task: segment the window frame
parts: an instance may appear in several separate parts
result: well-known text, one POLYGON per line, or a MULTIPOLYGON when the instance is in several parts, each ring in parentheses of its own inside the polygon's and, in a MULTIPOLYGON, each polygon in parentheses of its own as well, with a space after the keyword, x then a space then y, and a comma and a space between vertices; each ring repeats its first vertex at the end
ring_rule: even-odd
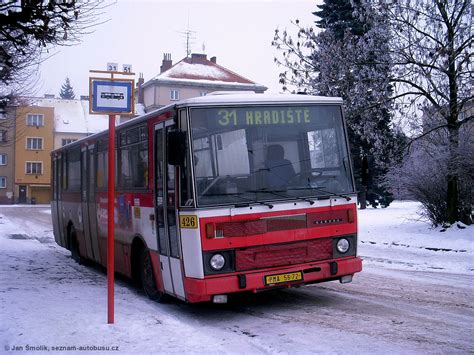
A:
POLYGON ((170 100, 173 101, 179 101, 180 99, 180 94, 178 89, 171 89, 170 92, 170 100))
POLYGON ((4 153, 1 153, 0 156, 0 166, 6 166, 8 163, 8 154, 4 153))
POLYGON ((25 175, 43 175, 43 161, 25 161, 25 175), (41 172, 33 172, 33 168, 32 170, 33 165, 32 164, 39 164, 41 172), (28 164, 31 164, 31 168, 31 172, 28 172, 28 164))
POLYGON ((8 140, 7 136, 8 134, 8 130, 4 129, 1 129, 0 132, 0 142, 7 142, 8 140))
POLYGON ((77 139, 71 138, 62 138, 61 141, 61 147, 63 147, 76 141, 77 141, 77 139), (65 142, 66 140, 66 144, 65 142))
POLYGON ((7 187, 7 177, 5 176, 0 176, 0 189, 6 189, 7 187))
POLYGON ((26 125, 30 127, 43 127, 44 125, 44 114, 36 114, 28 113, 26 119, 26 125), (35 119, 41 122, 34 123, 35 119), (30 122, 30 117, 31 119, 31 125, 30 122))
POLYGON ((44 150, 44 138, 42 137, 26 137, 26 150, 34 150, 32 151, 44 150), (32 144, 32 147, 29 147, 29 141, 32 142, 36 141, 37 143, 37 148, 34 148, 34 144, 32 144), (41 142, 41 148, 38 148, 38 142, 41 142))

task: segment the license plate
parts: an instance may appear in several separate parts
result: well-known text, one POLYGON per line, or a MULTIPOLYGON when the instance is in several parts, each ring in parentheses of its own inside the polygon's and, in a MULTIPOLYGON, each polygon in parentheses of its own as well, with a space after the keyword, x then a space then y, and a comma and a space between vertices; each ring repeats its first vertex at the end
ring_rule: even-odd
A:
POLYGON ((280 274, 265 276, 265 285, 272 285, 282 283, 297 281, 303 280, 303 276, 301 271, 297 271, 299 272, 294 272, 290 273, 280 274))

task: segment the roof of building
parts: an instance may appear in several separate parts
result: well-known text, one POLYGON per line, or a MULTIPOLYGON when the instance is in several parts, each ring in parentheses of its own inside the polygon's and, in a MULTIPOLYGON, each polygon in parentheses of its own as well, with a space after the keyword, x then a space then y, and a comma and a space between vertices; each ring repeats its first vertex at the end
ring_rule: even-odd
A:
POLYGON ((256 83, 226 68, 219 65, 215 62, 215 57, 208 61, 206 54, 192 54, 191 57, 186 57, 168 69, 157 75, 150 80, 145 85, 154 81, 163 82, 185 83, 198 82, 204 84, 227 85, 240 86, 248 88, 254 86, 260 90, 267 90, 265 86, 256 83))
POLYGON ((45 107, 54 107, 54 127, 56 132, 65 133, 80 133, 89 134, 98 132, 108 128, 108 115, 93 115, 89 114, 89 101, 85 100, 74 100, 54 98, 55 99, 45 98, 37 101, 35 105, 45 107))
MULTIPOLYGON (((54 128, 56 133, 74 133, 93 134, 107 129, 109 116, 105 115, 89 114, 89 100, 74 100, 55 98, 43 98, 35 101, 34 105, 44 107, 54 107, 54 128)), ((138 116, 144 114, 144 109, 142 104, 135 104, 135 112, 138 116)))

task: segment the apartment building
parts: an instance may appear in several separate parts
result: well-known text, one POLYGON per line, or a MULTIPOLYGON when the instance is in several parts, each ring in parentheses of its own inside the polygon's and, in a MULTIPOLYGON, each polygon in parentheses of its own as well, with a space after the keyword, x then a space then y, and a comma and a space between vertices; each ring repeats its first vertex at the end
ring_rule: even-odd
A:
POLYGON ((7 108, 9 107, 0 110, 0 204, 11 204, 15 202, 14 185, 15 187, 14 180, 15 173, 14 169, 15 165, 15 149, 14 145, 15 125, 15 108, 7 108))
POLYGON ((21 203, 49 203, 50 199, 51 173, 50 153, 53 149, 54 108, 50 107, 35 106, 17 107, 16 114, 14 146, 15 150, 15 180, 14 193, 17 197, 16 202, 21 203))
POLYGON ((262 93, 267 90, 267 87, 256 83, 224 67, 217 64, 217 58, 215 57, 208 59, 206 54, 198 54, 194 53, 173 65, 170 54, 166 53, 163 59, 159 74, 147 82, 139 79, 139 85, 137 89, 138 95, 138 102, 144 104, 146 112, 172 103, 181 100, 199 96, 203 96, 215 91, 250 91, 258 93, 262 93))

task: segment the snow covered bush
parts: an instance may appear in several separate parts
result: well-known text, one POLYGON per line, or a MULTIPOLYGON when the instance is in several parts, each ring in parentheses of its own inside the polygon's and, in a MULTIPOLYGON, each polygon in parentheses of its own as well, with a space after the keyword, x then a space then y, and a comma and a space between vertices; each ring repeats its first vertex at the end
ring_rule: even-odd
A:
POLYGON ((474 163, 472 158, 474 154, 474 142, 472 128, 461 133, 460 149, 457 155, 457 161, 452 164, 448 164, 450 154, 447 133, 439 130, 413 143, 408 152, 401 163, 391 169, 387 178, 387 182, 396 198, 413 199, 421 202, 423 207, 422 215, 428 218, 434 226, 449 224, 447 201, 448 187, 447 179, 450 167, 454 166, 460 179, 458 188, 459 194, 459 215, 464 217, 462 221, 466 224, 472 224, 472 210, 474 187, 474 163))

